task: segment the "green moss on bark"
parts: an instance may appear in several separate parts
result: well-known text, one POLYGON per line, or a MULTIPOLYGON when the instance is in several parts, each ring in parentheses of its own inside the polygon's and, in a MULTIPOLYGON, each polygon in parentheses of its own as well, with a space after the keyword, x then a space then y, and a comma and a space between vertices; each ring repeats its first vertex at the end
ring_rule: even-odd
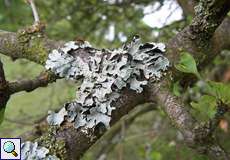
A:
POLYGON ((44 64, 47 58, 48 54, 44 44, 44 37, 42 33, 38 32, 30 32, 26 29, 22 29, 24 30, 19 30, 17 33, 17 38, 21 48, 22 52, 21 54, 23 54, 22 57, 23 57, 30 60, 34 61, 40 64, 44 64))
POLYGON ((61 159, 62 160, 63 160, 67 159, 66 155, 67 153, 66 148, 65 141, 60 139, 56 139, 56 136, 55 136, 59 127, 54 126, 50 126, 50 128, 49 128, 47 133, 40 137, 38 140, 39 145, 47 148, 48 150, 49 148, 49 153, 50 155, 54 155, 61 159))

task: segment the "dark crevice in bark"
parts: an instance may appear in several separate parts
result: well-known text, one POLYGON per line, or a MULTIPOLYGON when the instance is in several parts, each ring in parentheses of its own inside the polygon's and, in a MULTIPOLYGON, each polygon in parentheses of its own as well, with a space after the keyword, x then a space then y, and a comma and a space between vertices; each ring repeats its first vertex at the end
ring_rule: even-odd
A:
MULTIPOLYGON (((8 91, 8 82, 6 80, 4 71, 3 64, 0 59, 0 110, 3 110, 5 108, 8 101, 10 97, 10 95, 8 91)), ((0 116, 2 116, 1 114, 0 116)))

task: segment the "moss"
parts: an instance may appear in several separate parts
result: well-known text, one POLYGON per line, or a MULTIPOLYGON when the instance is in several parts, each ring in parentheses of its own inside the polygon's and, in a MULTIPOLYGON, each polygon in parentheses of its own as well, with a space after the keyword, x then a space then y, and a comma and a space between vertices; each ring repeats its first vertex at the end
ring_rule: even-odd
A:
POLYGON ((30 41, 30 45, 27 49, 26 47, 25 53, 33 59, 34 59, 40 64, 44 64, 46 60, 48 55, 44 47, 43 39, 39 38, 36 38, 30 41))
POLYGON ((47 133, 38 139, 39 145, 40 145, 47 148, 48 150, 49 148, 49 153, 50 155, 54 155, 61 159, 62 160, 63 160, 67 159, 66 154, 67 153, 66 149, 65 142, 64 140, 56 139, 55 136, 59 127, 55 126, 50 126, 50 127, 47 133))
POLYGON ((17 33, 17 38, 21 48, 22 52, 23 53, 19 53, 24 55, 20 56, 30 60, 34 61, 40 64, 44 64, 48 56, 47 51, 44 46, 44 38, 43 33, 39 32, 32 32, 27 29, 22 29, 24 30, 19 30, 17 33))

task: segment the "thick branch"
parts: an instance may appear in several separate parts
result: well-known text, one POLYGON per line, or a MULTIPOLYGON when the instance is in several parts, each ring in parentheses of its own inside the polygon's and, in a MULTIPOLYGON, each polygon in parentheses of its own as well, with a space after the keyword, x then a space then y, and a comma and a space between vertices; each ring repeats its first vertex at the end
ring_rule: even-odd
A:
POLYGON ((99 159, 99 157, 103 154, 105 154, 112 150, 116 144, 115 140, 121 133, 123 127, 124 125, 126 129, 131 125, 136 118, 150 111, 155 110, 156 110, 156 106, 154 104, 148 103, 149 104, 144 104, 139 106, 132 111, 131 113, 124 117, 109 130, 102 138, 98 140, 96 144, 95 143, 93 147, 90 148, 93 150, 93 155, 90 157, 94 157, 95 159, 99 159))
MULTIPOLYGON (((54 143, 57 143, 64 142, 66 150, 65 154, 60 157, 66 156, 71 160, 75 160, 80 158, 89 148, 91 146, 104 134, 106 130, 102 124, 102 126, 98 125, 95 129, 88 129, 87 132, 74 128, 72 123, 68 123, 66 122, 65 124, 61 125, 61 127, 54 132, 55 133, 48 131, 47 135, 53 134, 51 135, 53 136, 47 139, 46 133, 40 141, 40 142, 43 146, 48 142, 50 146, 54 143), (51 143, 49 142, 55 139, 55 142, 51 143)), ((147 101, 147 95, 143 94, 138 94, 133 91, 128 90, 124 90, 120 99, 114 103, 114 105, 117 109, 112 112, 112 119, 110 123, 111 126, 115 124, 121 117, 125 115, 134 108, 134 107, 147 101)))
POLYGON ((32 28, 35 27, 40 27, 38 26, 32 26, 22 30, 16 33, 4 31, 0 30, 0 53, 4 54, 10 57, 14 60, 18 59, 19 58, 24 58, 37 63, 40 64, 44 64, 47 58, 49 52, 54 49, 60 47, 63 43, 64 42, 59 42, 47 39, 46 37, 38 32, 36 32, 36 28, 32 28), (33 29, 32 31, 30 30, 33 29))
POLYGON ((204 59, 209 60, 211 59, 221 51, 221 49, 225 48, 229 45, 225 44, 230 41, 222 38, 226 36, 229 37, 228 33, 229 27, 226 27, 226 23, 230 22, 227 20, 223 22, 223 25, 220 25, 227 14, 229 10, 230 5, 230 1, 226 0, 222 1, 217 1, 222 3, 218 3, 213 0, 211 1, 203 1, 196 7, 197 9, 196 15, 193 20, 192 24, 187 27, 179 33, 173 38, 169 41, 168 46, 174 51, 170 51, 169 56, 171 60, 175 63, 179 56, 180 51, 183 50, 187 51, 194 55, 195 58, 200 62, 204 60, 204 59), (224 29, 227 32, 223 32, 224 29), (216 40, 218 36, 218 42, 216 40), (218 25, 220 27, 217 29, 218 25))
MULTIPOLYGON (((215 30, 215 34, 213 36, 211 41, 209 42, 211 43, 210 46, 212 46, 208 51, 207 49, 205 53, 209 53, 208 52, 213 54, 213 56, 217 55, 220 51, 226 49, 230 49, 230 27, 229 29, 230 23, 230 17, 228 16, 226 16, 226 17, 222 22, 219 27, 215 30)), ((178 3, 181 7, 186 15, 188 15, 195 16, 195 12, 194 8, 198 3, 200 1, 196 0, 186 0, 188 1, 181 0, 177 0, 178 3)), ((226 14, 226 10, 225 13, 225 14, 223 13, 224 16, 226 14)), ((226 6, 226 8, 228 4, 229 5, 228 3, 226 6)), ((217 19, 218 17, 214 18, 217 19)), ((171 40, 174 41, 175 39, 171 40)), ((222 14, 220 13, 219 13, 220 15, 222 14)), ((222 16, 221 20, 223 18, 222 16)), ((188 47, 187 50, 189 50, 188 47)), ((209 61, 209 59, 206 60, 209 61)))

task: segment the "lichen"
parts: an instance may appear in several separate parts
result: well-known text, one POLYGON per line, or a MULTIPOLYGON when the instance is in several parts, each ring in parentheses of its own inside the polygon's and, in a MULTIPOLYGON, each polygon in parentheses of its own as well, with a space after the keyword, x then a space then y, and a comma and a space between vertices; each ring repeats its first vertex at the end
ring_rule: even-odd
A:
POLYGON ((167 70, 169 63, 168 59, 163 54, 165 51, 165 45, 162 43, 146 43, 142 44, 139 37, 135 36, 131 43, 127 44, 120 48, 111 50, 105 49, 100 50, 92 47, 88 42, 78 43, 71 41, 65 44, 64 47, 54 50, 50 53, 46 62, 46 66, 47 70, 50 70, 59 76, 74 80, 82 78, 82 83, 79 89, 76 93, 76 99, 70 103, 66 103, 62 109, 58 113, 50 112, 47 118, 49 125, 61 125, 64 120, 74 123, 74 127, 78 128, 82 127, 87 128, 92 128, 101 123, 105 125, 108 129, 111 118, 111 114, 114 109, 117 109, 111 104, 121 96, 121 92, 125 87, 140 93, 143 91, 143 86, 147 85, 149 79, 154 80, 158 80, 163 76, 162 72, 167 70), (82 51, 87 52, 87 55, 80 54, 82 51))
POLYGON ((37 142, 33 143, 29 141, 25 141, 27 142, 22 143, 21 148, 21 159, 24 160, 59 160, 59 158, 57 158, 57 157, 53 155, 49 155, 49 151, 48 149, 44 147, 38 146, 38 143, 37 142))

